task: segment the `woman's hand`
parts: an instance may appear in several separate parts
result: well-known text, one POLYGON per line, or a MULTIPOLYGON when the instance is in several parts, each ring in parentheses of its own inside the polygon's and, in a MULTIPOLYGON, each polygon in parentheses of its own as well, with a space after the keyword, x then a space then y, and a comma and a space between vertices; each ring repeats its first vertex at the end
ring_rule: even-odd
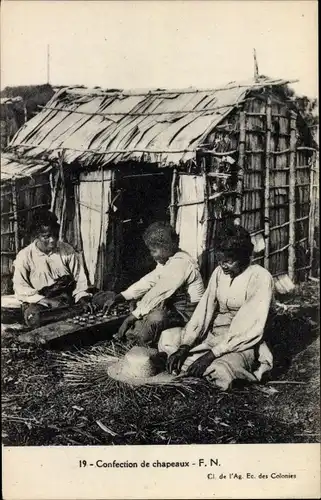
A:
POLYGON ((102 310, 104 314, 108 314, 112 307, 119 303, 124 302, 125 300, 124 296, 121 294, 119 294, 114 297, 115 298, 107 299, 103 307, 103 310, 102 310))
POLYGON ((208 352, 193 362, 187 370, 187 376, 194 377, 202 377, 204 373, 210 364, 214 361, 215 357, 212 351, 208 351, 208 352))
POLYGON ((128 329, 135 323, 137 319, 134 315, 130 314, 124 321, 119 329, 119 331, 112 337, 116 340, 121 340, 125 335, 128 329))
POLYGON ((171 355, 169 357, 167 363, 167 370, 170 374, 174 371, 178 373, 180 372, 184 362, 188 356, 190 350, 190 346, 188 345, 183 345, 178 348, 178 350, 171 355))
POLYGON ((88 312, 92 314, 94 314, 95 310, 95 308, 92 302, 92 296, 84 296, 80 298, 76 304, 77 305, 78 305, 82 308, 83 312, 88 312))

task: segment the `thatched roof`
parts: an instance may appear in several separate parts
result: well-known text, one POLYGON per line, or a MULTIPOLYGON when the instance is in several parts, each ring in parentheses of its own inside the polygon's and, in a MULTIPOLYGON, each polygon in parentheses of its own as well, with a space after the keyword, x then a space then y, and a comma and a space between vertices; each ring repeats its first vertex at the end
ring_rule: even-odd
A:
POLYGON ((23 178, 32 176, 33 174, 45 172, 51 169, 51 165, 47 162, 44 162, 40 160, 36 161, 30 159, 22 160, 24 159, 15 158, 12 154, 4 152, 1 156, 1 175, 0 179, 2 183, 9 181, 16 178, 23 178))
POLYGON ((3 105, 14 103, 20 102, 19 103, 23 101, 22 97, 18 96, 14 97, 1 97, 0 100, 0 104, 3 105))
POLYGON ((139 160, 166 166, 176 165, 195 157, 196 150, 219 122, 246 98, 252 90, 274 85, 285 85, 288 81, 264 78, 258 82, 252 81, 241 83, 232 82, 218 89, 203 89, 130 91, 77 88, 66 88, 59 90, 39 114, 29 121, 17 134, 10 145, 10 149, 23 152, 25 158, 50 160, 57 157, 57 152, 63 150, 66 163, 79 162, 82 166, 115 164, 121 162, 139 160))

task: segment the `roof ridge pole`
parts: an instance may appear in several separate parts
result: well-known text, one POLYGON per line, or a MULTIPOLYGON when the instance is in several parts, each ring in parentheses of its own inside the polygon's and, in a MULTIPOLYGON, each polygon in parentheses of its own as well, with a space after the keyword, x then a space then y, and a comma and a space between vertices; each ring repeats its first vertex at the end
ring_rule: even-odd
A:
POLYGON ((270 179, 271 157, 271 143, 272 121, 272 114, 271 99, 270 95, 267 99, 266 108, 266 135, 265 152, 265 156, 264 197, 264 236, 265 240, 264 263, 264 267, 269 270, 269 255, 270 223, 270 179))
POLYGON ((291 113, 290 126, 290 148, 289 171, 289 237, 288 260, 288 274, 291 280, 294 281, 295 275, 295 264, 296 260, 295 249, 295 236, 296 230, 295 226, 296 222, 295 190, 296 182, 296 173, 295 169, 296 159, 296 113, 292 111, 291 113))

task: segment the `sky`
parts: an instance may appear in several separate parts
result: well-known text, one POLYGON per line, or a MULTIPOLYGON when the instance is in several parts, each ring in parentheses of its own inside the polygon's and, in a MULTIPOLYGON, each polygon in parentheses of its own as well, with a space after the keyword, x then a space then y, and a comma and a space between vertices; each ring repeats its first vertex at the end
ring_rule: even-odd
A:
POLYGON ((299 80, 293 87, 298 93, 314 97, 318 96, 317 11, 317 1, 284 0, 264 1, 255 0, 171 1, 52 1, 48 0, 34 1, 3 0, 1 11, 1 88, 10 85, 40 84, 47 82, 47 46, 50 46, 50 83, 54 85, 71 85, 100 86, 104 88, 182 88, 187 87, 214 88, 231 81, 247 80, 253 76, 253 47, 256 49, 260 73, 274 77, 299 80))

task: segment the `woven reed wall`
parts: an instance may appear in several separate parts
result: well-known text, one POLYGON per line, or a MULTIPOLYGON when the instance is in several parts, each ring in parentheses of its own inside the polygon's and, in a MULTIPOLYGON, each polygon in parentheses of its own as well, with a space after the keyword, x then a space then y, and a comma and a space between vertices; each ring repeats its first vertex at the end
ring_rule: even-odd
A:
POLYGON ((30 178, 19 179, 14 182, 6 182, 1 185, 1 293, 4 294, 12 293, 12 282, 13 262, 18 251, 30 243, 30 236, 29 231, 34 211, 38 208, 50 208, 51 192, 48 174, 43 174, 30 178))
MULTIPOLYGON (((234 165, 224 164, 222 157, 205 155, 205 167, 208 174, 208 197, 223 189, 223 195, 215 200, 209 199, 207 212, 207 251, 203 257, 203 271, 208 279, 216 264, 213 243, 221 227, 230 219, 234 220, 237 209, 237 199, 241 199, 241 211, 240 222, 260 243, 254 256, 255 262, 268 268, 274 276, 287 274, 291 266, 289 262, 289 253, 291 249, 289 204, 290 200, 290 175, 291 137, 291 111, 286 103, 278 101, 271 93, 268 111, 267 96, 248 99, 244 106, 245 116, 245 139, 243 168, 241 186, 238 186, 238 174, 240 155, 240 111, 236 110, 225 119, 208 138, 209 147, 216 146, 216 152, 226 151, 235 161, 234 165), (267 143, 268 120, 266 115, 270 111, 271 121, 269 147, 267 143), (213 177, 213 173, 226 172, 230 176, 224 179, 213 177), (269 180, 269 189, 268 194, 265 187, 269 180)), ((293 277, 299 281, 305 279, 309 270, 309 216, 311 209, 311 178, 310 173, 313 152, 309 150, 298 150, 294 152, 295 184, 295 214, 294 231, 295 273, 293 277)), ((311 146, 302 142, 301 131, 297 127, 294 147, 311 146)))
POLYGON ((216 266, 215 253, 213 249, 213 242, 216 240, 217 236, 229 217, 234 218, 235 206, 236 172, 236 164, 230 164, 222 154, 225 152, 228 158, 237 158, 238 143, 239 135, 239 118, 238 113, 234 112, 216 128, 215 133, 211 134, 207 141, 211 147, 215 147, 216 152, 221 156, 206 155, 204 159, 207 173, 208 197, 210 198, 221 192, 219 197, 213 200, 209 199, 207 209, 204 216, 207 220, 205 222, 207 226, 206 250, 202 258, 202 273, 206 282, 209 278, 213 270, 216 266), (212 178, 211 174, 221 174, 218 177, 214 176, 212 178), (236 151, 236 154, 227 154, 232 151, 236 151))

